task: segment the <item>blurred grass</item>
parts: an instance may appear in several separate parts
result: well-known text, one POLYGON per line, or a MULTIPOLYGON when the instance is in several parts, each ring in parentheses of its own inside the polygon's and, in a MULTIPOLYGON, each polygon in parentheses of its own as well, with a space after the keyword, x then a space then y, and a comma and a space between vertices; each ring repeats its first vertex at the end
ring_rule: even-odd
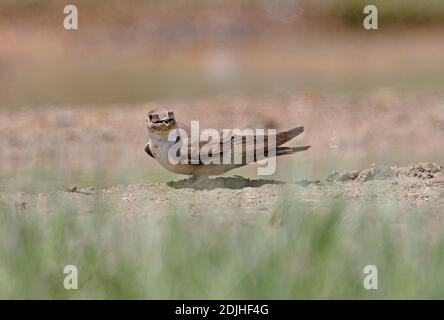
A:
POLYGON ((77 63, 67 68, 63 62, 55 63, 55 68, 42 64, 37 67, 19 68, 14 75, 14 81, 4 80, 4 91, 0 93, 0 107, 38 105, 48 106, 57 104, 74 105, 89 103, 100 105, 141 103, 147 101, 175 98, 184 100, 209 96, 246 94, 255 97, 274 90, 306 89, 327 93, 361 94, 371 92, 378 88, 395 88, 401 92, 440 93, 444 84, 444 71, 441 64, 433 70, 413 66, 395 71, 371 71, 367 69, 357 70, 347 73, 311 71, 302 77, 301 70, 288 68, 285 72, 258 70, 241 70, 234 76, 219 79, 210 77, 197 66, 192 70, 182 65, 154 66, 155 62, 118 66, 110 62, 98 61, 95 67, 77 63))
MULTIPOLYGON (((182 213, 190 209, 179 207, 159 224, 144 221, 130 227, 118 211, 100 201, 91 214, 82 217, 64 203, 60 203, 57 212, 23 212, 0 201, 0 298, 117 298, 257 298, 443 298, 444 237, 429 231, 433 209, 419 207, 414 217, 398 218, 403 211, 399 206, 363 204, 351 214, 348 205, 327 200, 313 207, 289 195, 275 211, 270 224, 247 228, 240 226, 220 226, 209 218, 197 222, 187 220, 182 213), (63 287, 63 267, 69 264, 78 266, 80 274, 79 291, 66 291, 63 287), (364 291, 362 269, 367 264, 378 265, 380 290, 364 291)), ((303 69, 306 53, 320 52, 315 45, 313 51, 298 51, 299 46, 313 47, 313 42, 299 42, 294 36, 296 67, 288 66, 291 59, 276 53, 289 51, 287 40, 271 42, 273 49, 262 57, 251 54, 256 47, 249 48, 243 58, 241 42, 255 43, 258 35, 279 39, 283 24, 291 39, 299 24, 292 25, 282 7, 267 8, 273 13, 249 9, 259 1, 242 2, 241 9, 228 10, 226 16, 240 12, 244 25, 231 29, 232 20, 206 32, 200 27, 212 20, 203 20, 190 26, 180 14, 174 15, 174 5, 182 1, 168 1, 163 7, 156 29, 142 25, 132 29, 133 13, 154 24, 149 15, 159 11, 142 10, 136 5, 129 7, 122 1, 81 1, 81 28, 78 34, 58 33, 51 28, 56 24, 60 30, 61 1, 21 1, 1 0, 0 5, 1 22, 12 22, 0 55, 0 105, 27 105, 94 102, 136 102, 154 99, 243 92, 262 93, 275 87, 306 87, 324 90, 353 92, 381 86, 396 86, 410 91, 416 89, 441 90, 443 70, 435 55, 411 58, 389 66, 376 64, 383 71, 351 65, 335 68, 351 48, 345 46, 333 56, 327 46, 324 55, 316 56, 311 65, 323 67, 303 69), (240 54, 199 55, 195 53, 213 48, 218 49, 232 46, 240 54), (98 20, 99 29, 83 27, 95 25, 99 9, 107 10, 98 20), (26 24, 35 22, 48 29, 26 29, 26 24), (92 11, 84 15, 86 4, 92 11), (177 56, 165 54, 177 50, 177 56)), ((28 171, 18 168, 0 177, 0 190, 33 192, 54 191, 76 184, 99 187, 123 183, 144 183, 168 180, 173 176, 135 166, 131 168, 74 169, 46 165, 28 171)), ((436 0, 421 2, 410 0, 374 1, 380 13, 380 26, 441 24, 444 13, 444 2, 436 0)), ((309 19, 322 24, 338 20, 355 26, 362 23, 364 0, 299 2, 306 5, 309 19)), ((187 5, 187 16, 200 17, 193 8, 206 11, 201 1, 187 5)), ((330 168, 319 174, 319 166, 307 168, 324 178, 330 168)), ((385 59, 384 51, 378 55, 367 57, 367 62, 377 58, 385 59)), ((337 44, 332 40, 330 49, 343 46, 347 39, 337 44)), ((338 32, 334 27, 324 40, 338 32)), ((358 47, 370 37, 360 42, 350 38, 358 47)), ((382 37, 375 45, 388 41, 382 37)))
POLYGON ((330 199, 316 206, 299 201, 294 196, 285 198, 273 214, 273 223, 250 227, 217 225, 210 217, 196 221, 187 220, 180 207, 159 224, 145 221, 131 227, 124 223, 123 218, 105 203, 98 202, 94 212, 82 217, 61 202, 58 211, 42 215, 41 211, 25 214, 0 202, 0 298, 30 299, 51 298, 73 299, 82 298, 143 299, 147 298, 206 299, 313 299, 440 298, 444 296, 442 271, 444 267, 444 239, 428 232, 428 209, 419 210, 415 218, 397 219, 391 205, 379 206, 370 204, 350 213, 346 206, 330 199), (63 288, 63 266, 75 264, 79 270, 79 291, 68 291, 63 288), (365 290, 362 285, 364 277, 362 270, 368 263, 378 266, 379 289, 374 291, 365 290))
POLYGON ((385 26, 442 24, 444 16, 444 2, 440 0, 417 1, 415 0, 375 0, 370 2, 365 0, 340 0, 330 3, 328 14, 334 17, 337 16, 347 23, 356 24, 362 24, 364 15, 363 8, 369 4, 375 5, 378 9, 379 24, 385 26))
POLYGON ((91 169, 56 168, 40 167, 14 172, 10 172, 0 175, 0 192, 18 192, 37 193, 61 191, 73 186, 87 188, 93 186, 97 189, 104 188, 119 184, 147 184, 157 182, 167 182, 171 180, 178 179, 178 176, 163 170, 157 170, 151 167, 134 167, 130 168, 113 168, 91 169))
POLYGON ((413 0, 375 0, 370 2, 363 0, 331 0, 323 1, 317 0, 313 1, 301 0, 277 0, 270 4, 260 0, 247 0, 239 1, 221 0, 209 2, 204 0, 192 1, 177 0, 159 1, 153 1, 133 0, 131 7, 123 0, 90 1, 86 0, 67 1, 53 0, 0 0, 0 9, 20 17, 24 17, 43 10, 53 10, 67 4, 75 4, 81 9, 96 13, 105 12, 107 16, 106 21, 118 24, 132 16, 137 16, 141 14, 150 15, 152 11, 177 15, 174 10, 189 12, 201 13, 207 10, 215 9, 230 12, 234 10, 241 13, 246 17, 255 17, 263 15, 269 15, 273 18, 271 24, 289 23, 289 16, 294 19, 307 18, 320 18, 325 20, 321 23, 328 23, 334 21, 348 22, 362 24, 363 8, 370 3, 378 7, 381 20, 388 24, 397 24, 401 23, 412 24, 426 24, 435 23, 442 24, 444 15, 444 3, 440 0, 417 1, 413 0), (295 11, 292 16, 291 11, 295 11))

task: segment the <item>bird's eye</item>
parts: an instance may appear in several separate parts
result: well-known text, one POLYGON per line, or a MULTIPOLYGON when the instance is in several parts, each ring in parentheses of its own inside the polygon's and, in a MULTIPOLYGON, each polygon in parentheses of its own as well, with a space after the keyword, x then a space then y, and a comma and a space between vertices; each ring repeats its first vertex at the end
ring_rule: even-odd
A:
POLYGON ((150 122, 153 118, 153 115, 150 114, 149 117, 150 122))

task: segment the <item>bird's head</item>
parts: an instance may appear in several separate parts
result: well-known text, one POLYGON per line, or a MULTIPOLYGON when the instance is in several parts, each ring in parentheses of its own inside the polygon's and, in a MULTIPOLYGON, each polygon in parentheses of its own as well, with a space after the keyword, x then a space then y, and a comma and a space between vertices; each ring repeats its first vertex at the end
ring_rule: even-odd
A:
POLYGON ((177 128, 177 125, 174 114, 173 112, 167 109, 163 108, 159 108, 149 111, 146 118, 148 134, 158 136, 163 138, 168 136, 171 130, 177 128))

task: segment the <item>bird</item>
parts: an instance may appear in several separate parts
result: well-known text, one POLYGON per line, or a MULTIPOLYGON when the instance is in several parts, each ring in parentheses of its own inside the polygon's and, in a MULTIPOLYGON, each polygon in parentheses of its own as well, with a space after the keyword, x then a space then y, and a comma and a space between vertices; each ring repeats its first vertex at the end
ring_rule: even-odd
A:
POLYGON ((191 176, 194 180, 222 174, 228 171, 267 159, 268 155, 275 156, 289 155, 309 149, 312 146, 287 147, 282 145, 304 132, 304 127, 300 126, 289 130, 264 136, 262 140, 255 134, 248 136, 241 135, 232 130, 217 131, 217 141, 198 141, 193 145, 192 141, 195 141, 196 137, 192 137, 192 131, 189 126, 176 121, 174 112, 164 107, 159 107, 148 112, 145 119, 148 136, 148 141, 144 149, 147 154, 154 159, 164 168, 174 173, 191 176), (203 150, 216 159, 220 160, 219 163, 206 163, 201 155, 203 150), (171 162, 171 148, 177 143, 183 148, 176 152, 178 161, 171 162), (236 153, 241 156, 237 162, 233 160, 236 153), (228 162, 222 161, 229 151, 228 162), (188 151, 182 154, 183 150, 188 151), (175 139, 170 138, 175 136, 175 139))

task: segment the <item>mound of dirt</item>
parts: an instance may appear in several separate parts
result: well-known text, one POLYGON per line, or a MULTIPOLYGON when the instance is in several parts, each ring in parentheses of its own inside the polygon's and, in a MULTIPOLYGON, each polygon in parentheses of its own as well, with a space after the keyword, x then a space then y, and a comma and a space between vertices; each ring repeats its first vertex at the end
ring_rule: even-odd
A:
POLYGON ((385 166, 378 166, 374 164, 369 168, 363 170, 345 171, 334 171, 325 179, 329 182, 344 182, 348 181, 363 182, 374 180, 384 180, 407 177, 421 179, 423 180, 432 179, 443 175, 443 167, 439 164, 428 162, 413 164, 406 167, 401 167, 393 166, 389 167, 385 166))
POLYGON ((351 171, 334 171, 327 177, 326 182, 320 189, 321 193, 325 197, 332 195, 348 201, 353 200, 360 202, 384 203, 390 201, 400 206, 406 206, 428 204, 433 207, 433 212, 442 212, 444 209, 444 173, 443 166, 436 163, 428 162, 422 162, 403 167, 393 166, 379 166, 374 164, 369 168, 351 171))
POLYGON ((396 173, 397 176, 404 176, 413 177, 421 179, 432 179, 436 176, 443 175, 443 166, 439 165, 435 163, 421 163, 415 164, 410 166, 401 168, 397 168, 396 173))

